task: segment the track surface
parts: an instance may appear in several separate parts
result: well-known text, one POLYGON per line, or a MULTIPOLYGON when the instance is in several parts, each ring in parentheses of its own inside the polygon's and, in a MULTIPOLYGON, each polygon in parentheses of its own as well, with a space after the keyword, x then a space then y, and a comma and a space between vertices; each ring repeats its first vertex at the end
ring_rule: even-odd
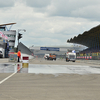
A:
MULTIPOLYGON (((6 69, 5 73, 0 72, 0 100, 46 100, 70 100, 100 100, 100 75, 99 70, 100 66, 98 61, 94 61, 94 63, 89 61, 78 61, 74 63, 70 62, 60 61, 46 61, 39 59, 35 59, 37 60, 29 60, 30 64, 34 64, 33 69, 30 65, 31 71, 30 69, 31 73, 18 72, 17 74, 16 70, 14 73, 13 70, 9 73, 6 69), (44 75, 41 71, 41 74, 40 72, 35 74, 32 70, 35 68, 35 71, 38 69, 44 68, 45 69, 47 68, 49 72, 48 73, 46 70, 44 75), (63 68, 63 72, 65 73, 59 73, 61 74, 56 73, 56 75, 50 72, 52 72, 53 66, 56 72, 58 70, 57 67, 59 67, 59 70, 62 71, 61 65, 63 68), (66 73, 64 72, 68 72, 67 69, 72 73, 66 73), (88 68, 88 72, 87 70, 88 68), (7 71, 8 73, 6 73, 7 71), (50 70, 51 68, 51 71, 50 70), (77 72, 79 73, 76 73, 77 72), (86 73, 83 73, 84 72, 86 73)), ((0 59, 0 63, 9 63, 14 64, 8 61, 7 59, 2 59, 1 61, 0 59)), ((16 66, 18 64, 17 62, 16 66)))

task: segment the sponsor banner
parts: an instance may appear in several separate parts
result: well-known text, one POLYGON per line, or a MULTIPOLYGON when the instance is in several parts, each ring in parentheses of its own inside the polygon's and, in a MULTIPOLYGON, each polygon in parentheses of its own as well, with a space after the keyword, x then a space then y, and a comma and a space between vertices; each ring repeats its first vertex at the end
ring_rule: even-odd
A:
POLYGON ((23 60, 29 60, 29 57, 23 57, 23 60))
POLYGON ((51 51, 59 51, 59 48, 49 47, 40 47, 40 50, 44 50, 51 51))
POLYGON ((7 40, 8 38, 4 33, 0 31, 0 37, 1 37, 7 40))
POLYGON ((9 52, 9 54, 14 54, 16 52, 9 52))

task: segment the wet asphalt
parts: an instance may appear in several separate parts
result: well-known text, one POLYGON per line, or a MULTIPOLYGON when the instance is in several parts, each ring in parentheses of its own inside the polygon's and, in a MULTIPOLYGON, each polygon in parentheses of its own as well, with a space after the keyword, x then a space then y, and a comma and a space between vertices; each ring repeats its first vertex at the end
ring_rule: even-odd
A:
POLYGON ((100 90, 100 66, 99 61, 82 61, 78 60, 74 63, 70 62, 65 62, 65 60, 50 61, 46 61, 42 59, 33 59, 28 62, 30 63, 28 67, 29 68, 23 68, 22 63, 9 62, 9 60, 7 59, 0 59, 0 100, 45 100, 43 99, 50 100, 94 100, 100 100, 100 94, 99 96, 100 90))

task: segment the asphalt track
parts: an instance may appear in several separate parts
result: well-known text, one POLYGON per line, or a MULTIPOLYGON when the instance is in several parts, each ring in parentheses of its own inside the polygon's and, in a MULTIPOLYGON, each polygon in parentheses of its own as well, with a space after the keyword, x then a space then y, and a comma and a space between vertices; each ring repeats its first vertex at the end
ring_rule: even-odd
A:
POLYGON ((16 67, 14 68, 12 67, 16 66, 14 64, 20 64, 22 63, 18 63, 8 62, 8 59, 0 59, 0 62, 1 64, 13 64, 13 66, 8 68, 7 65, 6 65, 5 69, 2 69, 3 72, 0 73, 0 100, 45 100, 43 99, 50 100, 100 100, 100 65, 99 61, 76 61, 75 63, 71 62, 65 62, 64 60, 52 61, 47 61, 40 59, 33 59, 29 61, 30 65, 30 70, 28 73, 26 68, 24 71, 24 73, 23 70, 21 70, 17 72, 16 67), (32 66, 34 63, 34 68, 32 68, 32 66), (39 69, 43 69, 41 70, 38 72, 39 69), (9 70, 12 69, 13 68, 13 70, 9 70), (62 65, 62 69, 61 67, 62 65))

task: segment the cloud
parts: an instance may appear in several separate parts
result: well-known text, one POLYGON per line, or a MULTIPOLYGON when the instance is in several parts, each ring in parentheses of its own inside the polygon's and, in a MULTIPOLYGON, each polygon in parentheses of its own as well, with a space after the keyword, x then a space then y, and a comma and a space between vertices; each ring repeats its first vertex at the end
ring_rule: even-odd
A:
POLYGON ((84 1, 76 0, 41 0, 43 1, 37 0, 26 0, 26 5, 33 7, 33 9, 37 12, 39 12, 47 14, 49 16, 57 16, 72 17, 76 17, 88 19, 93 20, 100 20, 99 17, 100 19, 100 11, 99 13, 100 5, 100 1, 98 0, 82 0, 84 1))
POLYGON ((89 29, 95 25, 97 25, 97 22, 91 22, 85 19, 81 19, 77 18, 78 19, 71 18, 59 17, 56 16, 56 17, 45 18, 47 17, 40 18, 37 18, 35 22, 35 20, 33 21, 34 20, 29 20, 25 22, 24 23, 25 27, 27 24, 28 28, 26 27, 24 28, 28 31, 24 34, 23 35, 23 39, 20 40, 24 42, 23 43, 27 42, 25 43, 28 45, 55 45, 53 44, 58 45, 65 45, 67 44, 67 40, 74 37, 75 36, 79 35, 77 34, 83 34, 81 33, 89 29), (26 39, 29 38, 29 40, 26 39))
POLYGON ((8 0, 0 0, 0 8, 5 7, 10 7, 14 6, 14 0, 9 0, 9 3, 8 0))
POLYGON ((4 8, 0 8, 0 22, 1 24, 5 23, 14 22, 18 23, 11 28, 17 31, 19 30, 17 29, 26 29, 26 32, 20 31, 22 32, 19 32, 23 34, 23 38, 19 40, 23 43, 28 46, 35 45, 66 45, 67 43, 67 39, 73 38, 73 37, 83 33, 85 31, 86 31, 99 24, 99 16, 100 18, 99 9, 98 11, 100 2, 99 0, 96 0, 95 2, 92 0, 85 1, 75 0, 41 0, 43 1, 37 0, 17 0, 14 2, 10 4, 12 5, 9 5, 9 9, 8 9, 5 4, 5 10, 4 8))
POLYGON ((73 16, 78 17, 84 18, 92 20, 100 20, 100 14, 99 10, 96 9, 100 9, 100 5, 92 5, 90 6, 84 7, 77 10, 74 10, 72 13, 73 16))
POLYGON ((33 7, 40 8, 45 7, 49 5, 51 0, 26 0, 27 5, 33 7))

